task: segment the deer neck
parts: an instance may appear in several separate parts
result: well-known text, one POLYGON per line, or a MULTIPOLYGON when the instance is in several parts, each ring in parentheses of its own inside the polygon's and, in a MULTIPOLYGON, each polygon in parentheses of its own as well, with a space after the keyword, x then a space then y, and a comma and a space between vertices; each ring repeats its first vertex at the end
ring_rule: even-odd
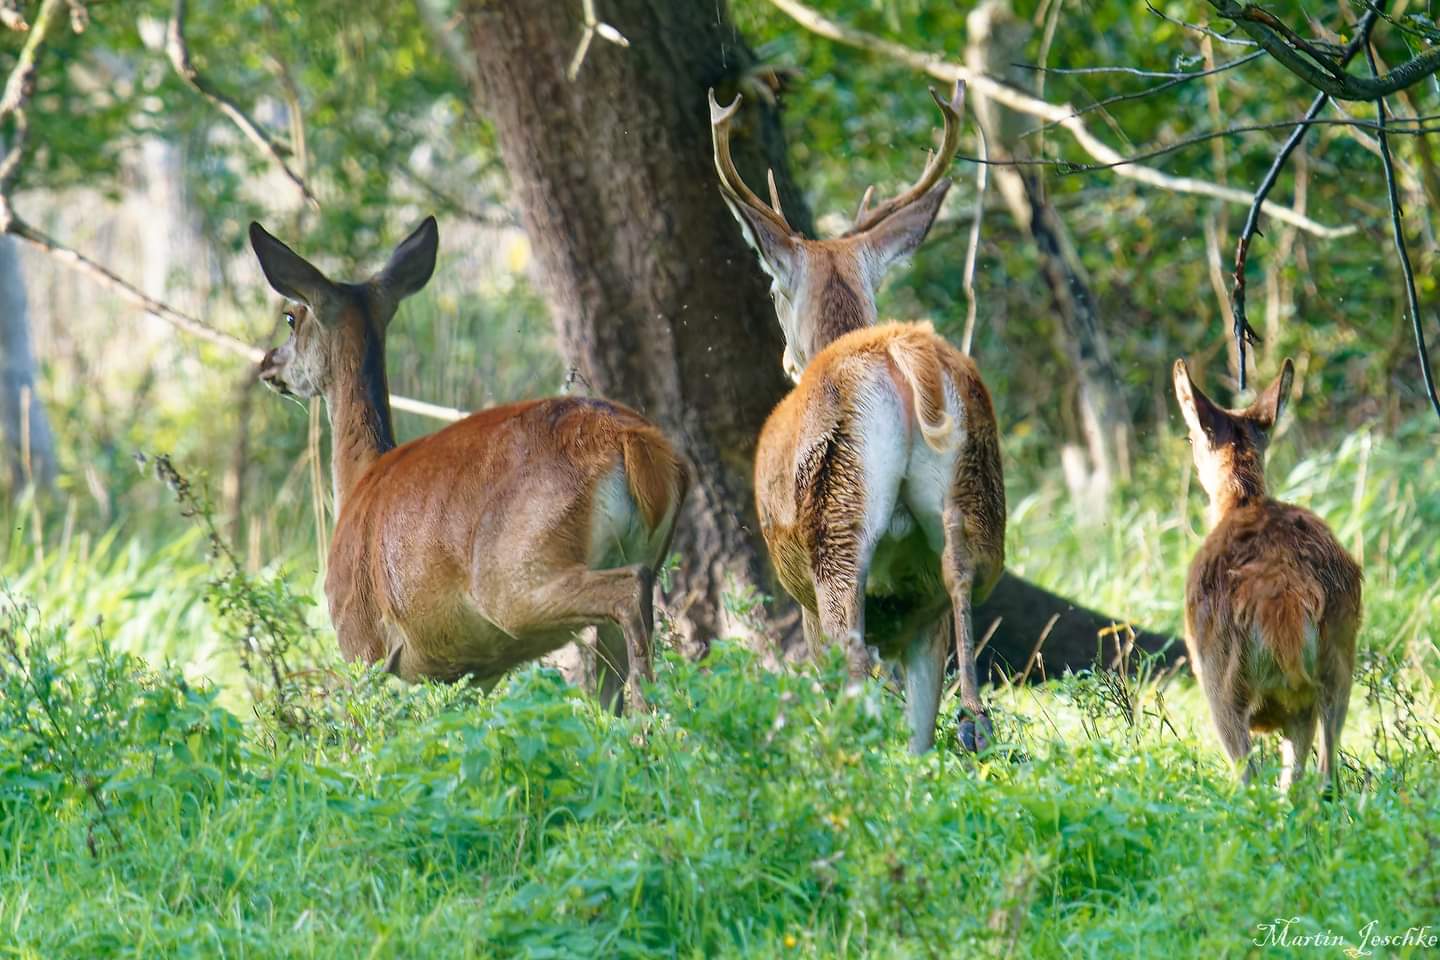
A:
POLYGON ((385 371, 383 337, 368 330, 360 341, 349 346, 352 353, 340 367, 343 373, 335 377, 325 396, 332 431, 332 468, 336 513, 359 480, 380 456, 396 446, 392 424, 387 377, 385 371))
POLYGON ((1211 528, 1218 524, 1225 516, 1234 510, 1260 502, 1267 497, 1260 452, 1253 450, 1233 450, 1229 464, 1222 470, 1222 481, 1210 495, 1208 518, 1211 528))
POLYGON ((810 320, 805 326, 808 333, 807 356, 813 357, 831 343, 848 333, 873 325, 876 320, 874 296, 862 277, 848 275, 838 270, 831 270, 810 291, 810 320))

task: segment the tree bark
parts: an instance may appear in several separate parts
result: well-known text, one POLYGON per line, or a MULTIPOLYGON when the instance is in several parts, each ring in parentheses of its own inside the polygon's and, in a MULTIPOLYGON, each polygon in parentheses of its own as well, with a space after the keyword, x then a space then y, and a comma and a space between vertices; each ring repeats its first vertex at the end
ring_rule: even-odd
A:
MULTIPOLYGON (((459 7, 470 60, 458 65, 472 87, 478 109, 492 121, 537 259, 564 353, 596 393, 630 404, 651 417, 684 447, 697 469, 696 483, 674 545, 682 560, 677 579, 683 599, 674 605, 693 638, 690 653, 702 652, 711 637, 739 628, 724 615, 724 592, 772 582, 754 515, 751 473, 755 441, 766 416, 788 387, 781 370, 783 341, 769 297, 769 283, 720 197, 712 164, 706 92, 712 85, 723 103, 741 89, 748 91, 733 149, 747 182, 764 183, 764 167, 773 166, 787 217, 809 232, 810 216, 789 175, 777 111, 752 92, 765 78, 717 0, 606 0, 596 12, 629 41, 625 48, 595 36, 573 82, 566 76, 584 31, 579 0, 466 0, 459 7)), ((1007 576, 976 619, 983 629, 998 615, 1004 620, 989 644, 992 656, 1023 665, 1051 615, 1060 614, 1046 639, 1046 662, 1052 671, 1092 664, 1098 630, 1112 621, 1015 578, 1007 576)))
POLYGON ((36 391, 36 363, 31 343, 27 298, 16 245, 11 237, 0 236, 0 444, 3 448, 3 470, 12 490, 17 490, 28 482, 46 490, 54 484, 56 469, 53 437, 45 410, 36 391))

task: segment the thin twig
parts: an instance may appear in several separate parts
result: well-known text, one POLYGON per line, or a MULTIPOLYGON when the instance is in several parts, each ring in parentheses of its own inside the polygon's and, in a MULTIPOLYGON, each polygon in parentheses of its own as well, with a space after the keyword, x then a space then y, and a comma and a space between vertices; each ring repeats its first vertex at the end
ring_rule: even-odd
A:
MULTIPOLYGON (((974 282, 978 256, 978 249, 987 183, 988 163, 976 164, 976 184, 973 213, 963 273, 963 287, 967 304, 966 319, 961 342, 961 351, 967 355, 971 355, 978 309, 974 282)), ((988 147, 982 125, 975 123, 980 158, 988 159, 988 147)))
MULTIPOLYGON (((1235 59, 1206 70, 1188 73, 1166 74, 1152 74, 1158 76, 1169 76, 1174 79, 1136 91, 1113 95, 1076 110, 1072 116, 1080 116, 1117 103, 1145 98, 1191 81, 1239 67, 1265 55, 1265 51, 1256 51, 1246 56, 1235 59)), ((1021 134, 1022 138, 1047 131, 1058 124, 1052 121, 1021 134)))
MULTIPOLYGON (((78 252, 61 244, 12 214, 6 232, 28 243, 89 277, 147 313, 190 335, 219 347, 252 363, 258 363, 263 357, 264 351, 229 334, 223 332, 148 295, 107 268, 78 252)), ((391 394, 390 400, 393 408, 444 421, 454 421, 469 416, 467 412, 391 394)))
POLYGON ((290 166, 278 144, 234 100, 220 92, 193 65, 184 32, 186 0, 175 0, 167 30, 165 47, 168 58, 181 79, 224 114, 300 191, 306 202, 313 208, 318 209, 320 205, 304 177, 290 166))
POLYGON ((567 70, 567 78, 573 82, 576 78, 595 36, 600 37, 623 48, 628 48, 630 42, 616 28, 599 20, 594 10, 594 0, 581 0, 584 31, 567 70))
MULTIPOLYGON (((1378 136, 1388 195, 1394 242, 1406 286, 1407 300, 1416 341, 1424 386, 1433 409, 1440 418, 1440 398, 1437 394, 1424 334, 1417 291, 1411 263, 1403 233, 1402 213, 1386 127, 1386 106, 1382 96, 1375 99, 1379 128, 1378 136)), ((1365 54, 1373 76, 1379 74, 1373 50, 1368 42, 1365 42, 1365 54)))
POLYGON ((1222 42, 1238 46, 1245 46, 1252 47, 1259 46, 1254 41, 1230 36, 1203 25, 1195 24, 1169 16, 1157 8, 1147 0, 1146 5, 1150 12, 1161 19, 1184 28, 1222 42))
MULTIPOLYGON (((833 41, 883 55, 947 83, 963 80, 977 93, 1020 113, 1055 122, 1073 136, 1082 149, 1100 163, 1097 169, 1113 169, 1116 175, 1167 191, 1203 196, 1248 206, 1253 198, 1249 193, 1189 177, 1176 177, 1126 159, 1089 131, 1069 104, 1054 105, 1026 94, 989 76, 948 61, 942 55, 923 52, 836 22, 798 0, 770 0, 771 4, 811 32, 833 41)), ((1355 226, 1329 227, 1280 205, 1267 204, 1266 213, 1323 239, 1334 239, 1357 232, 1355 226)))
POLYGON ((1023 63, 1010 64, 1021 69, 1057 75, 1080 75, 1119 74, 1154 79, 1195 79, 1227 70, 1251 61, 1265 55, 1263 49, 1206 69, 1195 71, 1155 71, 1125 66, 1109 66, 1070 68, 1048 67, 1023 63))
MULTIPOLYGON (((1170 154, 1217 138, 1301 126, 1334 126, 1378 130, 1378 124, 1372 121, 1349 118, 1301 118, 1301 119, 1231 126, 1223 129, 1206 131, 1127 157, 1119 157, 1110 163, 1092 163, 1056 158, 1021 158, 983 161, 979 158, 958 154, 955 158, 977 163, 984 162, 994 166, 1029 166, 1058 168, 1062 175, 1107 170, 1114 170, 1170 154)), ((1440 132, 1440 122, 1430 126, 1425 124, 1440 121, 1440 113, 1415 117, 1395 118, 1400 122, 1415 125, 1406 129, 1387 129, 1390 134, 1421 136, 1440 132)), ((1289 208, 1279 208, 1288 212, 1292 219, 1296 212, 1289 208)), ((1346 233, 1355 231, 1347 227, 1346 233)), ((1287 220, 1278 215, 1276 219, 1287 220)))
MULTIPOLYGON (((1323 91, 1317 95, 1308 108, 1303 121, 1295 126, 1258 187, 1237 243, 1230 300, 1232 332, 1236 345, 1239 390, 1245 390, 1247 375, 1247 345, 1253 345, 1261 339, 1248 321, 1246 309, 1246 288, 1245 271, 1251 240, 1257 234, 1261 209, 1289 158, 1308 132, 1309 127, 1330 99, 1323 91)), ((1355 36, 1340 58, 1341 66, 1347 65, 1361 47, 1367 44, 1378 13, 1372 9, 1362 17, 1355 36)))

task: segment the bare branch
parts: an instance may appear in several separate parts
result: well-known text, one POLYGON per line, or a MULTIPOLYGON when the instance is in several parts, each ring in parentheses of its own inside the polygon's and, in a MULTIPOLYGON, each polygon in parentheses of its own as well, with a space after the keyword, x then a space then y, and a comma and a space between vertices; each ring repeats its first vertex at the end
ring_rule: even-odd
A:
MULTIPOLYGON (((1417 347, 1424 387, 1436 415, 1440 417, 1440 402, 1431 368, 1423 327, 1417 291, 1412 267, 1403 233, 1402 219, 1403 215, 1398 194, 1395 172, 1385 128, 1387 110, 1383 97, 1375 100, 1380 128, 1378 135, 1391 215, 1393 238, 1406 287, 1407 300, 1417 347)), ((1365 54, 1373 76, 1379 74, 1373 50, 1366 35, 1365 54)))
MULTIPOLYGON (((1054 105, 1030 96, 988 76, 947 61, 942 55, 917 51, 899 43, 875 36, 833 21, 798 0, 769 0, 772 4, 811 32, 834 41, 883 55, 948 83, 964 81, 975 91, 1013 110, 1051 122, 1069 132, 1084 150, 1100 164, 1094 169, 1113 169, 1116 175, 1164 190, 1209 197, 1248 207, 1253 197, 1249 193, 1194 178, 1173 176, 1128 160, 1089 131, 1069 104, 1054 105)), ((1323 239, 1333 239, 1353 234, 1357 228, 1352 225, 1333 227, 1319 223, 1293 209, 1266 202, 1265 213, 1323 239)))
POLYGON ((1171 23, 1221 42, 1238 46, 1254 47, 1258 45, 1253 41, 1234 37, 1217 31, 1207 26, 1192 23, 1169 16, 1154 6, 1150 0, 1146 0, 1146 5, 1150 12, 1161 19, 1171 23))
POLYGON ((1227 0, 1207 0, 1221 15, 1234 21, 1280 63, 1311 86, 1337 99, 1346 100, 1373 100, 1404 90, 1440 70, 1440 48, 1431 49, 1381 75, 1366 77, 1349 74, 1323 50, 1313 43, 1305 41, 1271 13, 1258 5, 1227 0))
POLYGON ((1106 74, 1119 74, 1154 79, 1173 79, 1188 80, 1200 78, 1234 68, 1264 55, 1264 50, 1251 53, 1206 69, 1195 71, 1154 71, 1125 66, 1110 66, 1071 68, 1049 67, 1024 63, 1015 63, 1011 65, 1022 69, 1049 74, 1069 76, 1082 76, 1106 74))
MULTIPOLYGON (((1221 138, 1298 126, 1336 126, 1348 128, 1378 130, 1380 126, 1376 122, 1354 118, 1302 118, 1293 120, 1237 125, 1217 130, 1206 131, 1127 157, 1121 157, 1112 163, 1090 163, 1054 158, 1025 158, 998 160, 987 160, 959 155, 957 159, 997 166, 1010 166, 1055 167, 1063 175, 1115 169, 1174 153, 1198 144, 1221 138)), ((1423 136, 1440 132, 1440 124, 1426 125, 1440 120, 1440 113, 1414 117, 1393 118, 1408 125, 1405 129, 1386 128, 1393 135, 1423 136)), ((1354 232, 1353 228, 1345 228, 1345 232, 1354 232)))
MULTIPOLYGON (((1265 55, 1263 49, 1205 70, 1187 73, 1168 74, 1151 72, 1140 72, 1153 76, 1169 76, 1173 78, 1166 82, 1128 93, 1113 95, 1076 110, 1072 116, 1080 116, 1109 106, 1115 103, 1145 98, 1191 81, 1209 76, 1241 66, 1265 55)), ((1045 132, 1057 124, 1051 121, 1022 134, 1022 138, 1045 132)), ((1122 71, 1129 68, 1114 68, 1122 71)))
MULTIPOLYGON (((1309 127, 1330 99, 1323 91, 1311 103, 1302 122, 1297 124, 1259 185, 1237 243, 1233 275, 1234 284, 1231 293, 1231 322, 1237 353, 1238 387, 1244 391, 1247 377, 1246 347, 1261 340, 1247 319, 1245 269, 1251 240, 1257 232, 1261 209, 1279 174, 1308 131, 1309 127)), ((1368 41, 1378 13, 1373 9, 1364 15, 1358 25, 1355 37, 1342 54, 1339 62, 1343 68, 1368 41)))
POLYGON ((28 35, 0 96, 0 123, 7 117, 13 117, 13 130, 11 141, 0 159, 0 232, 4 229, 9 213, 6 195, 18 172, 28 135, 28 103, 34 92, 41 54, 51 31, 59 20, 66 0, 43 0, 33 27, 29 27, 28 35))
POLYGON ((237 103, 214 87, 193 65, 184 33, 186 0, 175 0, 166 36, 166 53, 177 74, 191 87, 220 111, 299 189, 306 202, 315 209, 319 209, 319 202, 302 176, 289 165, 281 149, 237 103))
MULTIPOLYGON (((66 247, 12 214, 6 220, 8 227, 7 232, 82 273, 143 311, 169 324, 175 328, 253 363, 258 363, 264 356, 263 350, 192 317, 148 295, 104 266, 73 249, 66 247)), ((467 416, 466 412, 392 394, 390 400, 393 408, 444 421, 455 421, 467 416)), ((0 196, 0 207, 4 206, 4 198, 0 196)))
POLYGON ((619 31, 609 24, 599 20, 594 10, 594 0, 581 0, 584 31, 567 71, 567 78, 573 82, 576 78, 595 36, 600 37, 623 48, 628 48, 630 42, 619 31))

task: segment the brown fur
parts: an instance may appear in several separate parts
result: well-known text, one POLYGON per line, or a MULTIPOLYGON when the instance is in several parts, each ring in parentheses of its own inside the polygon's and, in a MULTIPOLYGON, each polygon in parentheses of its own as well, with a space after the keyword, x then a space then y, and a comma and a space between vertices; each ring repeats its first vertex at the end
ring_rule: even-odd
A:
POLYGON ((1286 784, 1303 772, 1317 718, 1322 726, 1321 771, 1337 784, 1336 754, 1352 680, 1356 639, 1361 613, 1362 572, 1321 519, 1308 510, 1267 497, 1262 466, 1269 431, 1281 410, 1291 373, 1288 360, 1284 372, 1257 403, 1239 412, 1219 408, 1194 386, 1182 361, 1175 368, 1176 390, 1190 426, 1193 454, 1211 496, 1213 528, 1191 564, 1186 589, 1186 640, 1191 660, 1205 687, 1222 743, 1234 762, 1248 764, 1251 731, 1279 730, 1286 737, 1286 784))
MULTIPOLYGON (((1004 570, 1005 498, 997 432, 991 400, 972 361, 934 333, 928 324, 888 324, 849 332, 819 353, 805 370, 797 387, 776 407, 761 432, 757 452, 755 482, 761 528, 782 586, 821 623, 855 622, 856 614, 848 587, 864 575, 867 557, 861 522, 867 487, 858 431, 864 414, 856 405, 868 385, 883 377, 903 399, 903 417, 892 428, 898 436, 918 431, 933 449, 949 448, 964 431, 945 501, 961 523, 958 539, 966 555, 962 564, 973 582, 963 588, 967 601, 983 602, 1004 570), (946 380, 963 405, 963 422, 938 428, 945 419, 946 380)), ((935 629, 950 608, 952 599, 940 552, 934 554, 928 587, 903 599, 910 613, 900 616, 895 633, 864 637, 887 657, 898 656, 917 630, 935 629)))
POLYGON ((987 725, 975 675, 971 604, 988 596, 1003 568, 1005 501, 993 407, 972 361, 936 335, 929 324, 876 326, 875 291, 887 268, 914 251, 927 235, 951 185, 942 175, 958 148, 963 85, 957 84, 949 100, 931 94, 943 117, 942 144, 911 188, 871 209, 868 191, 851 230, 836 238, 812 241, 792 228, 773 197, 769 206, 743 182, 730 155, 730 124, 739 103, 723 108, 710 96, 714 157, 722 194, 771 279, 777 315, 787 343, 782 363, 797 385, 767 419, 757 447, 755 485, 762 530, 781 583, 803 606, 805 636, 812 648, 823 638, 844 645, 852 677, 864 676, 871 668, 868 644, 903 660, 912 751, 932 747, 946 659, 946 613, 953 612, 963 708, 968 714, 959 731, 963 747, 983 750, 987 725))
MULTIPOLYGON (((492 679, 518 663, 544 655, 591 619, 579 611, 567 613, 558 601, 537 605, 529 598, 554 571, 587 568, 605 545, 592 543, 590 523, 596 487, 615 466, 623 466, 626 482, 649 532, 671 522, 687 487, 686 470, 657 428, 620 405, 574 398, 554 398, 489 409, 384 454, 367 470, 345 500, 332 543, 326 590, 345 655, 374 662, 386 657, 395 643, 404 642, 403 674, 413 677, 492 679), (491 623, 502 636, 496 644, 470 644, 462 636, 473 618, 491 623)), ((632 558, 652 568, 663 556, 632 558)))
POLYGON ((651 676, 652 577, 665 556, 689 478, 679 456, 655 426, 630 409, 603 400, 552 398, 488 409, 414 441, 395 447, 384 370, 384 336, 400 299, 425 286, 433 269, 438 237, 432 217, 399 246, 384 270, 363 284, 337 284, 255 224, 250 238, 272 287, 306 305, 286 307, 293 335, 265 356, 259 377, 284 395, 325 397, 332 425, 337 520, 326 577, 326 593, 341 648, 348 658, 379 662, 406 679, 494 681, 507 670, 556 649, 587 625, 599 627, 601 696, 619 708, 621 683, 632 708, 644 706, 637 681, 651 676))

